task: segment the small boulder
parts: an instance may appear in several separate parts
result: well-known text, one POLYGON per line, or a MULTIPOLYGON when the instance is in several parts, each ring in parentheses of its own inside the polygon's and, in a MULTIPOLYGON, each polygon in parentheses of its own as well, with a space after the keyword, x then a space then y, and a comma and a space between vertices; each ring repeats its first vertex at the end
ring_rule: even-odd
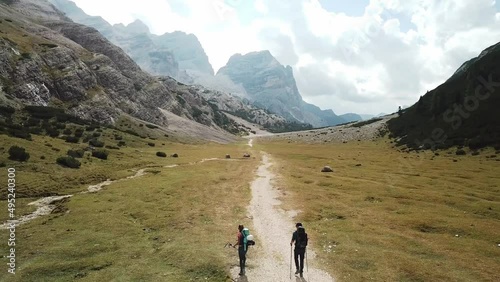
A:
POLYGON ((250 158, 250 154, 246 153, 242 156, 245 158, 250 158))
POLYGON ((230 159, 232 157, 228 154, 226 154, 225 158, 228 159, 230 159))
POLYGON ((333 170, 330 166, 326 166, 320 171, 323 172, 333 172, 333 170))
POLYGON ((171 157, 176 158, 178 158, 178 154, 176 153, 175 153, 171 155, 171 157))

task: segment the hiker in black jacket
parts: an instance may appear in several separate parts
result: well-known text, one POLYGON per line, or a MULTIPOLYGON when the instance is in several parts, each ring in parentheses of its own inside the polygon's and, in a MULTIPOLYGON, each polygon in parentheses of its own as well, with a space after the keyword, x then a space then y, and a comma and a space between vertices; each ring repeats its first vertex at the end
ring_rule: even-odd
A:
POLYGON ((291 242, 290 243, 291 247, 295 242, 294 255, 296 270, 295 274, 300 274, 300 277, 303 277, 304 259, 304 257, 308 241, 307 234, 304 228, 301 223, 297 223, 296 226, 297 230, 293 233, 291 242))

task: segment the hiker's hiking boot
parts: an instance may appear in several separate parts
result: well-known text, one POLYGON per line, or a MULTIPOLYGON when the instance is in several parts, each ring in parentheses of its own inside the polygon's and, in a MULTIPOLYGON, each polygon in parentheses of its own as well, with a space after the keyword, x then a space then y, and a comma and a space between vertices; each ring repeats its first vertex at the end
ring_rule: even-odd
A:
POLYGON ((301 271, 300 273, 300 277, 303 277, 303 273, 301 271))
POLYGON ((295 275, 299 274, 299 270, 296 270, 295 275))
POLYGON ((245 275, 245 268, 242 268, 240 271, 239 275, 241 276, 245 275))

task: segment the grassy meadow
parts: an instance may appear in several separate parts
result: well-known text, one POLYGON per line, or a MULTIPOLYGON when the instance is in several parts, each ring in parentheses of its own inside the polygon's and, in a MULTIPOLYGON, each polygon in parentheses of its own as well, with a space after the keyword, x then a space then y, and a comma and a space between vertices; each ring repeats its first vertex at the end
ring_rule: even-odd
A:
POLYGON ((386 139, 375 142, 350 142, 346 144, 307 144, 287 143, 283 141, 255 142, 255 149, 265 151, 271 154, 276 164, 274 168, 279 177, 275 183, 285 194, 283 208, 300 211, 297 220, 304 222, 314 248, 324 269, 331 273, 338 281, 500 281, 500 158, 493 149, 485 149, 477 156, 455 156, 455 150, 434 152, 408 153, 398 152, 386 139), (324 165, 333 167, 334 173, 320 173, 324 165))
MULTIPOLYGON (((103 129, 99 139, 111 145, 117 142, 113 137, 118 133, 122 135, 126 146, 109 151, 108 160, 101 160, 90 156, 90 152, 86 152, 79 169, 66 168, 56 164, 56 158, 65 155, 68 149, 85 148, 84 144, 70 144, 60 139, 34 135, 32 141, 0 135, 0 162, 7 166, 0 168, 2 179, 6 179, 7 168, 15 166, 17 186, 16 216, 31 213, 35 209, 25 204, 44 196, 73 194, 74 196, 59 203, 56 212, 21 225, 16 230, 17 275, 8 274, 6 264, 0 274, 0 281, 121 281, 225 281, 229 272, 228 266, 237 264, 236 250, 223 248, 226 242, 234 243, 238 223, 250 224, 245 212, 250 198, 249 182, 253 179, 253 172, 259 161, 259 157, 247 159, 241 157, 250 148, 242 143, 226 145, 214 144, 190 144, 174 143, 165 138, 151 139, 124 134, 110 129, 103 129), (95 193, 79 194, 90 185, 99 183, 107 179, 121 179, 135 174, 137 170, 143 168, 148 172, 144 176, 116 182, 95 193), (23 147, 30 155, 28 162, 18 162, 7 159, 9 147, 14 144, 23 147), (179 158, 155 156, 159 150, 168 154, 179 153, 179 158), (222 158, 219 160, 196 163, 206 158, 222 158), (224 160, 225 154, 231 154, 232 160, 224 160), (164 167, 174 164, 180 165, 172 168, 164 167), (153 148, 147 143, 156 143, 153 148)), ((6 191, 2 191, 0 205, 0 219, 4 222, 7 218, 6 191)), ((0 230, 1 251, 8 254, 7 240, 9 235, 7 230, 0 230)))

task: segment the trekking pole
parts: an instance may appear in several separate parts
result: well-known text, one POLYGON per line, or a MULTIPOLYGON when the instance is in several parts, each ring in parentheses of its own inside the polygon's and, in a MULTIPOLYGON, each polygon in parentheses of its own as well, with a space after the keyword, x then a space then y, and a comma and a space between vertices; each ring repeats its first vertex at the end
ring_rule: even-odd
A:
POLYGON ((310 280, 308 269, 308 264, 307 251, 307 247, 305 251, 306 264, 307 276, 308 280, 310 280))
POLYGON ((290 281, 292 277, 292 245, 290 245, 290 281))

